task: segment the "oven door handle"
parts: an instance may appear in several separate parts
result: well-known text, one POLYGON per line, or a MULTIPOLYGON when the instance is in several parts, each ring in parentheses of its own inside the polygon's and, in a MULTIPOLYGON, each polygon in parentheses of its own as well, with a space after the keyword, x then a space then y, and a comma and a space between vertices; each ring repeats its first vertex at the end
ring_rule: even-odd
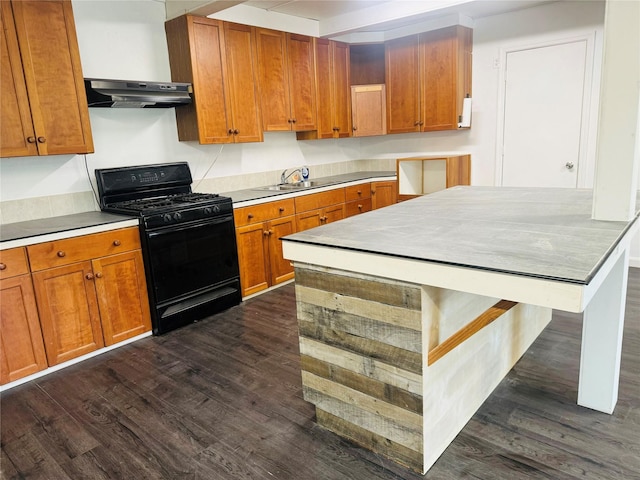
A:
POLYGON ((205 220, 206 221, 199 220, 195 221, 169 225, 162 227, 158 227, 151 230, 146 230, 147 236, 150 238, 169 233, 174 233, 187 230, 203 228, 215 225, 223 224, 229 222, 233 225, 233 215, 225 215, 205 220))

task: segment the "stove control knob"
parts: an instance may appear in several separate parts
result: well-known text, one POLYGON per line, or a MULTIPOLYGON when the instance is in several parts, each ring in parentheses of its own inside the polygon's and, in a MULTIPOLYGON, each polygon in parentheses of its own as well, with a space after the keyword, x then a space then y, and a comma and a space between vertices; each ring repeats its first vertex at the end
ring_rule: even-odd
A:
POLYGON ((210 207, 205 207, 203 210, 204 213, 208 215, 212 213, 213 211, 214 210, 210 207))
POLYGON ((220 207, 218 205, 214 205, 212 208, 215 213, 219 213, 220 211, 220 207))
POLYGON ((168 214, 164 214, 162 217, 165 223, 168 223, 172 221, 172 217, 171 215, 167 213, 168 214))
POLYGON ((181 213, 177 212, 175 212, 173 218, 175 219, 173 220, 179 221, 182 217, 181 213))

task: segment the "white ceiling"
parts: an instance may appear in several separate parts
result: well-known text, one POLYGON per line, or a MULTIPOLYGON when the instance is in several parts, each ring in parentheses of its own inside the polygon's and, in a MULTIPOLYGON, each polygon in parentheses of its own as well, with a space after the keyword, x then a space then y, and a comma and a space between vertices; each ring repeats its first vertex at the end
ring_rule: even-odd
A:
POLYGON ((448 17, 462 18, 468 23, 472 23, 474 19, 529 7, 556 0, 245 0, 166 0, 167 10, 167 18, 172 18, 186 12, 204 15, 217 14, 226 14, 236 9, 242 9, 243 14, 253 11, 264 17, 268 15, 286 16, 303 21, 317 23, 318 36, 334 38, 346 34, 370 32, 387 32, 429 22, 448 17))

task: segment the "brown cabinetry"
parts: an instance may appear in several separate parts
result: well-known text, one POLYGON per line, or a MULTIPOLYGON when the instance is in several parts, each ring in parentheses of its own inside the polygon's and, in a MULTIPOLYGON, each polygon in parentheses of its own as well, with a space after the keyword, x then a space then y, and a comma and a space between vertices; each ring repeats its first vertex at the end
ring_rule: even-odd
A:
POLYGON ((297 230, 300 231, 326 224, 345 218, 344 208, 345 198, 345 193, 344 188, 339 188, 324 192, 305 195, 295 198, 296 222, 297 230))
POLYGON ((316 50, 317 130, 310 132, 300 132, 297 136, 298 140, 325 138, 343 138, 351 136, 351 113, 349 67, 349 45, 325 39, 316 39, 316 50))
POLYGON ((93 153, 93 143, 79 52, 70 0, 52 0, 44 2, 33 0, 7 1, 0 2, 1 16, 1 77, 0 88, 0 157, 85 153, 93 153))
POLYGON ((391 40, 385 43, 385 75, 387 106, 387 133, 398 133, 457 129, 459 118, 462 114, 463 99, 471 94, 471 68, 472 30, 460 25, 391 40))
POLYGON ((0 251, 0 384, 5 384, 19 379, 47 368, 47 362, 31 278, 29 271, 25 249, 23 247, 0 251))
POLYGON ((371 189, 371 183, 366 183, 352 186, 345 187, 345 218, 372 210, 371 189))
POLYGON ((315 41, 312 37, 267 29, 256 28, 256 38, 258 69, 258 81, 262 113, 262 124, 264 131, 308 131, 317 129, 316 100, 315 41))
POLYGON ((397 203, 397 181, 379 181, 377 182, 371 182, 371 189, 372 209, 376 209, 397 203))
POLYGON ((236 235, 240 269, 242 296, 247 296, 293 278, 293 268, 288 260, 283 259, 281 238, 296 231, 293 199, 288 199, 247 207, 242 207, 235 210, 234 215, 236 226, 236 235))
POLYGON ((151 330, 145 275, 140 248, 138 228, 132 227, 113 231, 27 246, 46 351, 49 365, 54 365, 151 330))
POLYGON ((202 17, 187 15, 169 21, 165 25, 173 81, 188 82, 193 84, 194 102, 190 105, 177 108, 176 113, 179 141, 198 141, 202 144, 256 142, 263 140, 256 80, 255 41, 255 28, 202 17))

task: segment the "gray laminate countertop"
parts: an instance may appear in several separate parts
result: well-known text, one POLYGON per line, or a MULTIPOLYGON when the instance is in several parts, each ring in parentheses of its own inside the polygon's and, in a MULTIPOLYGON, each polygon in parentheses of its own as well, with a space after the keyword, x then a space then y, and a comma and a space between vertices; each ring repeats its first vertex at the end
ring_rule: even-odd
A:
POLYGON ((0 225, 0 249, 10 248, 77 236, 132 226, 138 226, 138 218, 123 215, 119 215, 97 211, 89 211, 80 213, 0 225))
POLYGON ((221 192, 220 195, 231 197, 235 207, 239 207, 251 204, 274 200, 278 197, 286 195, 291 196, 312 193, 319 190, 326 189, 342 184, 346 184, 386 178, 396 178, 396 171, 363 171, 309 179, 314 182, 314 186, 294 191, 289 190, 279 191, 267 190, 261 187, 225 192, 221 192))
MULTIPOLYGON (((622 237, 638 218, 640 210, 631 222, 613 222, 592 220, 592 190, 579 189, 481 187, 455 187, 285 237, 284 241, 298 242, 446 264, 549 279, 586 285, 622 237)), ((636 204, 640 207, 640 193, 636 204)))

